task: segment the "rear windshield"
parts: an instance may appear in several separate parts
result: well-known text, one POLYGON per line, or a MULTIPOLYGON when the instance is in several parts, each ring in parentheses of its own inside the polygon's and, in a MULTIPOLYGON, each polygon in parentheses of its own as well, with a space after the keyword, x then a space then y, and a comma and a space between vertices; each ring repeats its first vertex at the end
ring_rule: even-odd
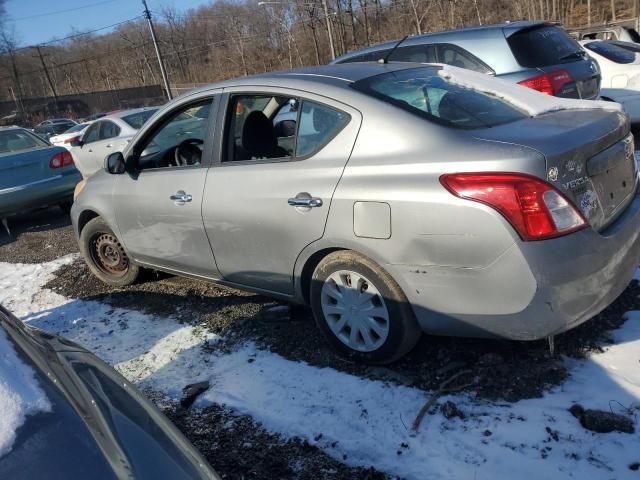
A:
POLYGON ((21 129, 11 129, 13 130, 0 131, 0 155, 6 155, 26 150, 45 147, 50 145, 45 141, 25 130, 21 129))
POLYGON ((518 63, 523 67, 532 68, 543 67, 575 61, 583 58, 584 54, 578 43, 574 40, 562 29, 556 26, 544 26, 521 30, 508 37, 507 41, 518 63))
POLYGON ((613 62, 620 64, 629 64, 635 62, 635 54, 632 52, 611 44, 603 43, 605 42, 593 41, 595 42, 590 42, 584 45, 587 49, 592 51, 604 57, 613 62))
POLYGON ((618 41, 609 41, 605 42, 601 42, 607 44, 612 45, 630 52, 640 53, 640 45, 634 44, 634 43, 618 41))
POLYGON ((147 110, 122 117, 125 122, 135 129, 140 129, 143 125, 158 109, 150 109, 152 110, 147 110))
POLYGON ((528 116, 505 101, 494 96, 448 82, 445 78, 438 75, 439 67, 422 67, 381 74, 361 80, 351 85, 356 89, 432 121, 452 127, 469 129, 491 127, 523 119, 528 116))

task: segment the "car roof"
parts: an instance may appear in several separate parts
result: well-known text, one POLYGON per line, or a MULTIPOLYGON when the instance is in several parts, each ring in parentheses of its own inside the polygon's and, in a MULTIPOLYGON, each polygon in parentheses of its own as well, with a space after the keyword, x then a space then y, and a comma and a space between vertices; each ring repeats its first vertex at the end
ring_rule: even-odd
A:
POLYGON ((98 118, 95 121, 105 120, 111 118, 121 118, 133 114, 150 110, 156 110, 160 107, 153 106, 155 107, 143 107, 132 109, 118 111, 114 113, 98 118))
MULTIPOLYGON (((458 29, 433 32, 417 35, 412 35, 408 37, 403 41, 401 46, 418 45, 422 43, 445 43, 448 38, 455 37, 460 40, 466 37, 477 37, 494 36, 498 33, 507 37, 521 30, 542 25, 559 25, 555 23, 543 21, 515 21, 496 24, 492 24, 466 27, 458 29)), ((351 51, 335 59, 335 61, 340 61, 358 55, 374 52, 391 48, 397 44, 401 39, 395 39, 360 49, 351 51)))
POLYGON ((326 86, 330 85, 346 87, 350 84, 366 78, 388 72, 411 69, 430 67, 442 67, 438 64, 419 64, 404 62, 396 62, 385 64, 370 62, 354 62, 352 63, 315 66, 235 78, 207 85, 191 91, 182 96, 187 96, 219 88, 242 86, 285 86, 284 82, 288 80, 299 85, 303 83, 308 85, 311 90, 314 84, 318 86, 326 86))

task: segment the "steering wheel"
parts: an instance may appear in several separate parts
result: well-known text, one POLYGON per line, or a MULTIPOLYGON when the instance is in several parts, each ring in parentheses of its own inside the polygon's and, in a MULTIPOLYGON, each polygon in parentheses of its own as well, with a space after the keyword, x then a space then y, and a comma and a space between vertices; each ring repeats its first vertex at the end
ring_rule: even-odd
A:
POLYGON ((202 150, 196 145, 203 145, 203 140, 196 138, 189 138, 182 141, 175 147, 174 154, 174 158, 175 166, 187 166, 200 164, 202 155, 202 150))

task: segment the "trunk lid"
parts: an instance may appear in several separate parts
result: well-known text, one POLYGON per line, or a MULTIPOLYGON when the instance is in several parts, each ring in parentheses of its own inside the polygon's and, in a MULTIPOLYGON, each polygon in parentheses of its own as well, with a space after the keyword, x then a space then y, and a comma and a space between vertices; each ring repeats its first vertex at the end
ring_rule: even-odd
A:
POLYGON ((61 169, 51 169, 49 163, 52 157, 57 153, 64 151, 61 147, 44 147, 35 149, 0 155, 0 190, 20 186, 54 177, 60 173, 61 169))
POLYGON ((635 194, 637 173, 633 137, 629 133, 628 117, 621 113, 595 109, 591 110, 566 110, 550 113, 476 133, 475 138, 512 143, 532 148, 544 155, 546 162, 543 178, 564 193, 583 214, 595 230, 601 231, 614 221, 630 202, 635 194))

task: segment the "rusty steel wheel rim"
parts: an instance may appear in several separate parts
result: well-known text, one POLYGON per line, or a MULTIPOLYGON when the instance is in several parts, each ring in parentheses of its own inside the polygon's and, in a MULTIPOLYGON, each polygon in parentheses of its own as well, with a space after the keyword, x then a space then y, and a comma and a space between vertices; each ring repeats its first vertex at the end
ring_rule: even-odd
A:
POLYGON ((118 239, 113 234, 104 232, 96 235, 91 240, 90 251, 94 264, 103 272, 111 276, 120 277, 125 275, 129 268, 129 260, 125 251, 118 239))

